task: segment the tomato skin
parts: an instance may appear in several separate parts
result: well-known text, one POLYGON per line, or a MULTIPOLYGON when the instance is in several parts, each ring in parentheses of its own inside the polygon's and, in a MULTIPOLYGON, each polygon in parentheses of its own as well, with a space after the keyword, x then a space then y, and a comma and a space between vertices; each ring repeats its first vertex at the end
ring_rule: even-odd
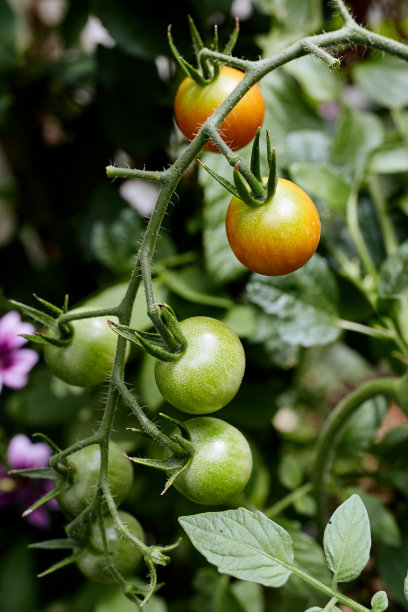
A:
MULTIPOLYGON (((67 459, 67 464, 73 469, 73 481, 70 487, 58 495, 57 500, 62 509, 69 516, 79 515, 93 499, 98 481, 100 465, 100 445, 94 444, 72 453, 67 459)), ((121 448, 115 443, 111 441, 109 447, 108 481, 111 493, 117 506, 127 497, 133 482, 133 471, 130 460, 126 459, 121 448)), ((59 474, 54 484, 58 488, 63 482, 63 476, 59 474)))
MULTIPOLYGON (((124 576, 131 574, 137 567, 141 560, 142 556, 141 552, 136 548, 132 542, 118 532, 111 516, 104 517, 105 525, 105 531, 111 560, 118 571, 124 576)), ((114 583, 115 579, 109 570, 103 550, 103 542, 98 524, 94 522, 91 526, 89 537, 89 548, 86 554, 77 561, 77 566, 84 575, 91 580, 101 583, 114 583)), ((119 511, 119 516, 130 532, 139 539, 144 540, 144 533, 142 527, 137 519, 127 512, 119 511)))
POLYGON ((236 394, 240 386, 245 368, 245 354, 241 342, 236 334, 226 325, 219 320, 208 317, 199 316, 186 319, 179 324, 187 340, 187 348, 184 354, 176 361, 170 362, 156 361, 155 374, 157 384, 162 395, 172 405, 182 411, 191 414, 208 414, 220 409, 228 403, 236 394))
MULTIPOLYGON (((60 347, 49 344, 44 347, 44 357, 47 365, 54 375, 71 385, 83 387, 88 387, 103 383, 108 379, 113 363, 117 341, 117 336, 109 327, 107 323, 108 318, 116 321, 115 317, 95 317, 93 318, 79 319, 72 321, 73 337, 69 345, 65 347, 60 347)), ((86 306, 75 309, 70 312, 79 312, 89 310, 86 306)))
POLYGON ((232 497, 243 490, 250 477, 252 469, 252 454, 247 440, 239 430, 223 420, 212 417, 195 417, 184 423, 190 435, 194 450, 191 464, 174 482, 174 487, 187 498, 196 503, 206 505, 218 505, 226 503, 232 497))
POLYGON ((307 194, 294 183, 279 177, 274 197, 269 203, 256 207, 251 207, 234 196, 229 205, 226 218, 226 232, 231 249, 242 264, 254 272, 268 276, 277 276, 287 274, 300 268, 312 257, 319 243, 321 226, 319 216, 314 204, 307 194))
MULTIPOLYGON (((215 111, 234 89, 244 76, 243 72, 231 67, 223 66, 217 79, 208 85, 202 87, 189 77, 185 78, 180 85, 176 94, 174 109, 177 125, 188 140, 192 140, 208 117, 215 111)), ((240 149, 251 141, 254 137, 258 128, 262 125, 265 112, 265 103, 261 92, 258 86, 254 85, 237 104, 222 123, 219 131, 226 143, 234 150, 240 149)), ((213 142, 209 140, 203 149, 218 153, 218 149, 213 142)))

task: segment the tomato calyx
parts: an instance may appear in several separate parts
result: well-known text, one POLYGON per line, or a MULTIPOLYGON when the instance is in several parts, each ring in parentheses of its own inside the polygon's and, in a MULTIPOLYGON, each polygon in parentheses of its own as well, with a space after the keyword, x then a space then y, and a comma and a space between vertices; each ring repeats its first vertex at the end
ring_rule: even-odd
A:
POLYGON ((233 174, 234 185, 229 181, 211 169, 199 160, 200 165, 216 180, 233 195, 244 202, 249 206, 256 208, 262 206, 271 202, 275 194, 278 181, 276 159, 276 149, 271 147, 269 134, 266 130, 267 158, 268 166, 269 170, 267 180, 263 179, 261 172, 260 137, 261 131, 259 127, 252 146, 250 169, 247 168, 240 158, 235 158, 229 161, 234 165, 233 174))
POLYGON ((33 293, 35 299, 47 310, 51 313, 51 314, 25 304, 12 300, 9 301, 23 314, 32 320, 38 325, 47 330, 47 333, 43 332, 37 332, 34 334, 21 334, 21 336, 28 340, 37 344, 47 345, 50 344, 61 347, 67 346, 71 342, 73 335, 73 331, 72 326, 68 323, 59 323, 59 317, 67 312, 68 308, 68 296, 66 296, 63 307, 61 308, 41 298, 33 293))
MULTIPOLYGON (((192 443, 190 434, 184 423, 161 412, 159 416, 168 420, 175 424, 177 427, 170 437, 177 442, 181 449, 184 451, 184 455, 179 455, 171 454, 161 459, 153 459, 146 457, 131 457, 126 455, 132 462, 161 470, 170 475, 165 484, 165 486, 161 493, 162 496, 180 475, 190 466, 194 452, 194 447, 192 443)), ((135 431, 146 435, 146 432, 141 431, 134 428, 126 428, 130 431, 135 431)))
MULTIPOLYGON (((224 63, 218 60, 214 61, 202 57, 202 51, 206 48, 191 16, 188 15, 189 28, 197 64, 198 68, 196 68, 182 57, 174 43, 171 31, 171 25, 168 26, 167 36, 169 45, 175 59, 185 74, 201 86, 206 86, 216 80, 224 63)), ((237 17, 235 23, 235 27, 228 41, 222 50, 222 54, 230 55, 237 41, 239 33, 239 21, 237 17)), ((212 43, 212 50, 219 51, 218 38, 218 29, 216 25, 214 27, 214 35, 212 43)))
POLYGON ((164 361, 176 361, 183 355, 187 347, 187 341, 182 331, 176 316, 172 308, 165 303, 155 304, 160 307, 160 313, 163 319, 165 326, 166 337, 157 332, 148 332, 135 330, 127 326, 108 320, 109 327, 117 334, 123 337, 130 342, 157 359, 164 361))

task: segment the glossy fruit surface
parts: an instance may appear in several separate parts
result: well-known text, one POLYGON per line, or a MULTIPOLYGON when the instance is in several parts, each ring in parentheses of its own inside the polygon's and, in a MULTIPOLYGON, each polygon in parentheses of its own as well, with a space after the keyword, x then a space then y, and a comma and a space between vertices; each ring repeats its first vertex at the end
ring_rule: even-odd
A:
MULTIPOLYGON (((110 560, 118 571, 124 576, 131 574, 137 567, 142 557, 141 553, 130 540, 120 534, 116 528, 111 516, 104 518, 105 524, 105 533, 107 540, 108 548, 110 555, 110 560)), ((91 527, 89 537, 89 543, 88 552, 81 558, 77 562, 77 566, 84 575, 91 580, 102 583, 110 583, 115 582, 115 578, 109 570, 109 566, 103 551, 103 545, 102 536, 98 524, 94 523, 91 527)), ((120 518, 132 534, 143 541, 145 536, 143 530, 137 519, 128 513, 119 510, 120 518)))
POLYGON ((156 361, 155 372, 156 380, 160 391, 164 398, 175 407, 184 412, 192 414, 206 414, 214 412, 227 404, 236 394, 240 386, 245 368, 245 355, 241 342, 238 337, 228 326, 214 318, 199 316, 186 319, 179 324, 187 340, 187 348, 184 354, 175 362, 156 361))
POLYGON ((239 430, 223 420, 212 417, 196 417, 185 422, 194 450, 191 464, 174 482, 175 488, 186 497, 195 503, 207 505, 217 505, 226 503, 232 497, 243 490, 250 477, 252 468, 252 454, 247 440, 239 430))
POLYGON ((268 276, 277 276, 287 274, 300 268, 312 257, 319 243, 321 226, 319 216, 314 204, 307 194, 293 182, 279 178, 274 198, 269 203, 256 207, 249 206, 234 196, 229 205, 226 218, 226 232, 232 250, 241 263, 254 272, 268 276))
MULTIPOLYGON (((67 458, 67 465, 71 467, 73 474, 72 483, 69 488, 60 494, 57 499, 62 509, 69 515, 77 515, 93 500, 99 476, 100 462, 100 448, 97 444, 88 446, 73 453, 67 458)), ((125 499, 129 492, 133 481, 133 470, 130 461, 125 457, 121 448, 115 442, 109 442, 109 456, 108 479, 111 492, 117 506, 125 499)), ((63 481, 59 474, 54 486, 59 487, 63 481)))
MULTIPOLYGON (((108 379, 113 363, 116 348, 117 336, 109 327, 107 323, 108 318, 115 321, 115 317, 95 317, 96 318, 79 319, 72 322, 73 332, 73 338, 69 345, 65 347, 50 345, 44 346, 44 358, 49 368, 54 375, 72 385, 83 387, 93 386, 102 383, 108 379)), ((86 307, 75 309, 76 312, 90 310, 86 307)))
MULTIPOLYGON (((180 85, 176 95, 174 109, 176 121, 180 129, 188 140, 192 140, 208 117, 215 111, 234 89, 244 76, 243 72, 231 67, 223 66, 217 79, 205 86, 201 86, 189 77, 185 78, 180 85)), ((221 125, 220 132, 224 140, 233 150, 240 149, 251 141, 254 137, 258 128, 262 125, 265 111, 265 104, 260 88, 256 84, 242 98, 228 115, 221 125)), ((211 140, 205 146, 206 150, 218 152, 217 148, 211 140)))

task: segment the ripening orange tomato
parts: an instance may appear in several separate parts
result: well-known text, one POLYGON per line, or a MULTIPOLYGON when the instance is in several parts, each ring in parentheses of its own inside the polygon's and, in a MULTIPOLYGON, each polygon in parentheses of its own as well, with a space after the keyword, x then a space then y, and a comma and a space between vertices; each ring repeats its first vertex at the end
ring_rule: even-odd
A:
MULTIPOLYGON (((210 84, 202 86, 197 83, 190 77, 186 77, 179 86, 176 96, 174 109, 176 121, 180 129, 189 141, 195 137, 201 126, 222 103, 235 88, 244 76, 243 72, 231 67, 223 66, 218 77, 210 84)), ((254 137, 258 128, 262 125, 265 111, 265 103, 261 92, 258 86, 254 85, 237 104, 222 123, 219 131, 224 141, 234 150, 240 149, 251 141, 254 137)), ((204 148, 209 151, 218 152, 218 149, 213 142, 209 140, 204 148)))
POLYGON ((284 275, 299 269, 312 257, 318 246, 321 228, 320 220, 316 207, 310 198, 300 187, 288 180, 279 178, 274 196, 271 201, 258 207, 253 207, 234 196, 229 205, 226 218, 226 232, 232 250, 241 263, 253 272, 268 276, 284 275))

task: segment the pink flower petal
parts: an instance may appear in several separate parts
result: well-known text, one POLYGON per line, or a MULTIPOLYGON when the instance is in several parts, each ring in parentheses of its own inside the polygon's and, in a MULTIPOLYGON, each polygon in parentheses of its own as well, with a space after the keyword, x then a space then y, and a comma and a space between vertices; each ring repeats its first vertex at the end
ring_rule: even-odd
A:
POLYGON ((46 530, 50 527, 51 523, 50 518, 45 508, 41 507, 34 511, 26 517, 29 523, 34 526, 38 528, 46 530))
POLYGON ((8 448, 8 462, 11 469, 20 469, 42 467, 48 466, 51 454, 51 450, 47 444, 42 442, 34 443, 31 442, 28 437, 23 434, 18 434, 11 439, 8 448))
POLYGON ((31 349, 21 349, 17 351, 14 351, 10 356, 10 364, 2 368, 2 382, 7 386, 14 389, 18 389, 24 387, 27 382, 27 374, 37 362, 39 358, 38 353, 37 353, 31 349))
POLYGON ((31 324, 21 321, 19 314, 15 311, 10 311, 0 318, 0 344, 5 345, 10 349, 19 347, 26 343, 26 339, 22 338, 19 334, 32 334, 35 332, 35 328, 31 324))

